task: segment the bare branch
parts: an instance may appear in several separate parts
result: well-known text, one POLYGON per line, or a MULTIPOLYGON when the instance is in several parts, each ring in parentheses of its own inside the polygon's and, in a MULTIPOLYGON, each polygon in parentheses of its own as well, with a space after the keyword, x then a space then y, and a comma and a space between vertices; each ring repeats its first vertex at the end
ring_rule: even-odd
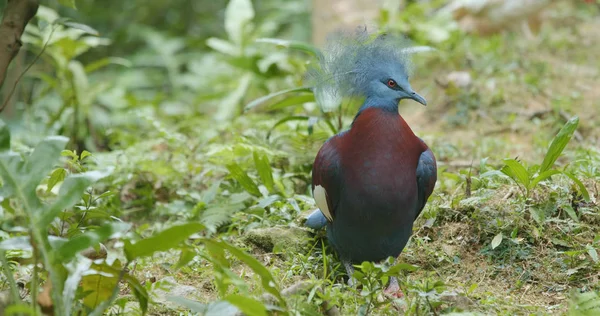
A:
POLYGON ((22 45, 20 38, 27 24, 35 15, 39 6, 38 0, 8 0, 4 10, 3 17, 0 26, 0 87, 2 87, 7 71, 9 65, 20 49, 22 45))

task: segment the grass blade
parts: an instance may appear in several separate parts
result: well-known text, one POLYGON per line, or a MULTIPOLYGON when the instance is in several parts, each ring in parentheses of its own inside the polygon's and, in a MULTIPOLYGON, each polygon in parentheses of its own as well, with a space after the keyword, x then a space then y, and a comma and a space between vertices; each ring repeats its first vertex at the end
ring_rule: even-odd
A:
POLYGON ((561 154, 573 135, 577 127, 579 122, 579 117, 575 116, 566 123, 552 141, 541 165, 539 172, 542 173, 550 169, 561 154))
POLYGON ((289 89, 281 90, 267 95, 254 100, 247 104, 244 108, 244 112, 248 111, 274 98, 288 93, 297 92, 312 92, 312 88, 310 87, 296 87, 298 88, 293 88, 289 89))

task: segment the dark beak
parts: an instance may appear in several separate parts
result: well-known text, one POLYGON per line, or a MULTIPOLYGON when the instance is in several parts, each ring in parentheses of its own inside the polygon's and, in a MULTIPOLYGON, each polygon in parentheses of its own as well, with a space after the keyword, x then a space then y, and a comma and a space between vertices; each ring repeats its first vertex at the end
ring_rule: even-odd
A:
POLYGON ((417 93, 413 91, 410 96, 409 98, 419 103, 420 103, 425 106, 427 105, 427 102, 424 97, 423 97, 417 93))

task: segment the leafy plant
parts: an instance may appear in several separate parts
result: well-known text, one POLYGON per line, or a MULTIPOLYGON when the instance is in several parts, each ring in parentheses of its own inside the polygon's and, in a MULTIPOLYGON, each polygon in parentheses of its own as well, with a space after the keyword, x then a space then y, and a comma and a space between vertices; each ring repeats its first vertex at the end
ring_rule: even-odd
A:
POLYGON ((90 76, 107 66, 112 64, 128 66, 129 62, 121 58, 106 57, 84 64, 79 60, 81 56, 92 49, 111 44, 109 39, 98 37, 98 32, 92 28, 83 24, 70 22, 48 7, 40 6, 36 15, 37 25, 31 23, 27 27, 23 39, 36 54, 40 54, 43 61, 53 69, 53 73, 49 74, 45 71, 38 71, 30 72, 28 76, 36 78, 39 82, 33 101, 36 112, 30 114, 37 120, 41 119, 46 122, 47 128, 53 129, 64 135, 69 135, 78 149, 95 148, 96 143, 103 141, 94 137, 103 137, 98 134, 109 121, 104 120, 110 109, 100 105, 97 98, 111 87, 111 80, 91 81, 90 76))
POLYGON ((504 159, 505 166, 500 171, 510 177, 521 189, 525 197, 528 198, 531 192, 540 182, 550 178, 552 175, 562 174, 570 178, 576 185, 586 201, 589 201, 589 194, 587 190, 580 180, 570 173, 564 170, 552 169, 553 165, 569 142, 575 131, 579 122, 579 118, 576 115, 565 124, 553 139, 548 149, 541 165, 535 165, 528 168, 515 159, 504 159))
MULTIPOLYGON (((99 179, 106 175, 100 171, 91 171, 65 176, 55 199, 43 202, 37 195, 37 187, 48 175, 56 163, 68 139, 60 136, 49 137, 36 146, 32 153, 24 158, 11 150, 10 133, 3 121, 0 125, 0 152, 0 173, 3 183, 0 194, 5 201, 11 200, 14 206, 11 210, 19 217, 24 218, 23 224, 28 228, 22 230, 28 234, 3 240, 0 244, 2 250, 27 249, 32 252, 35 264, 42 264, 48 276, 47 285, 52 291, 43 292, 52 299, 50 307, 58 314, 70 314, 76 294, 77 284, 82 278, 82 272, 88 269, 91 262, 76 256, 79 252, 89 247, 95 246, 114 235, 122 232, 129 227, 121 223, 106 223, 96 229, 67 239, 47 235, 55 224, 55 220, 61 212, 72 207, 80 201, 85 189, 99 179), (67 273, 72 263, 80 273, 67 273)), ((36 272, 31 283, 32 302, 29 308, 33 313, 36 309, 38 288, 40 281, 36 272)), ((20 302, 19 297, 13 297, 13 302, 20 302)), ((12 273, 5 269, 4 273, 12 273)))
POLYGON ((400 263, 394 264, 394 258, 390 258, 382 263, 374 263, 366 261, 355 267, 359 269, 356 269, 352 277, 356 279, 358 283, 362 285, 360 295, 365 299, 365 303, 359 308, 359 315, 368 315, 370 310, 378 307, 384 304, 389 304, 389 302, 378 302, 377 297, 391 277, 398 277, 401 271, 415 271, 418 267, 404 263, 400 263))

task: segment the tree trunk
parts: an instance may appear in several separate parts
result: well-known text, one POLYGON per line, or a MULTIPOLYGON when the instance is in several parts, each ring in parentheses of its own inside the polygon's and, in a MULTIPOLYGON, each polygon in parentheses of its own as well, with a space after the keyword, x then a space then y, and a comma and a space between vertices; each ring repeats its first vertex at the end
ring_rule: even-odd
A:
POLYGON ((38 0, 7 0, 0 26, 0 87, 2 87, 7 71, 8 67, 13 59, 19 51, 22 45, 20 38, 27 24, 35 15, 39 6, 38 0))

